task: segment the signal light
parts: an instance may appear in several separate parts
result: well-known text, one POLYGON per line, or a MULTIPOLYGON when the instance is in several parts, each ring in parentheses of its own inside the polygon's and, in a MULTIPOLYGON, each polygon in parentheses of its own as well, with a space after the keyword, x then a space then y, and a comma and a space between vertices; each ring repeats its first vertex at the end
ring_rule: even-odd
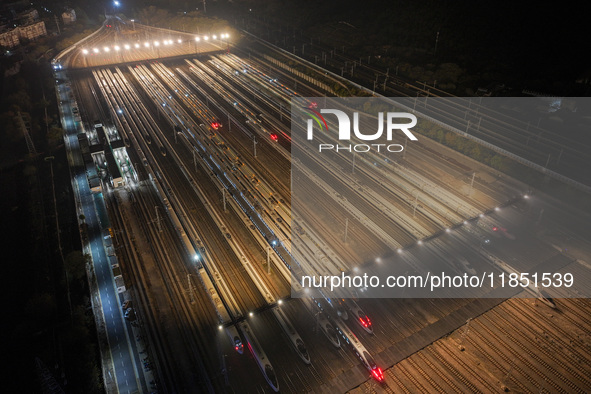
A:
POLYGON ((495 226, 493 227, 492 228, 493 231, 498 231, 498 227, 495 226))

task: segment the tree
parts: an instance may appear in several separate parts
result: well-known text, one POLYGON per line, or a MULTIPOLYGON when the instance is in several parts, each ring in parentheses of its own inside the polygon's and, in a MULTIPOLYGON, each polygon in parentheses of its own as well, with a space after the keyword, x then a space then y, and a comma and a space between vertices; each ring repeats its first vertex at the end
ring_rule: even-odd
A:
POLYGON ((68 254, 65 259, 65 268, 71 280, 80 280, 85 276, 86 272, 86 265, 89 260, 89 256, 84 254, 80 251, 73 251, 68 254))
POLYGON ((52 126, 46 136, 48 145, 52 148, 50 149, 55 149, 57 146, 63 142, 63 136, 64 132, 62 128, 56 126, 52 126))

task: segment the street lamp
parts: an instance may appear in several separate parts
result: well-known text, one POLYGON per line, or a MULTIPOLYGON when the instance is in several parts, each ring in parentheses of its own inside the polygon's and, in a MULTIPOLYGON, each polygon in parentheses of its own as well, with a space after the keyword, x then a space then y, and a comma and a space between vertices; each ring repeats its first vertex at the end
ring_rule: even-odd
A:
POLYGON ((135 30, 135 25, 134 24, 135 20, 133 19, 129 20, 132 22, 132 30, 135 30))

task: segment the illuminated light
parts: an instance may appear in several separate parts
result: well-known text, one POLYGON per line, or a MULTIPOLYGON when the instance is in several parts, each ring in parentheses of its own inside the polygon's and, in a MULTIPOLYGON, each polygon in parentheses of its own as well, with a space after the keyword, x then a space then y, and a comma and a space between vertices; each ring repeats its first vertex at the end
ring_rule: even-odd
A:
POLYGON ((249 312, 249 316, 252 317, 254 315, 253 312, 249 312))
POLYGON ((133 46, 136 48, 140 48, 140 44, 137 43, 133 46))
POLYGON ((422 240, 418 240, 417 243, 418 245, 422 245, 423 243, 423 241, 422 240))
POLYGON ((381 258, 379 257, 375 259, 376 264, 377 263, 381 263, 381 258))
POLYGON ((479 216, 480 218, 484 217, 484 214, 481 213, 479 216))
POLYGON ((117 51, 121 50, 119 49, 121 48, 117 45, 113 47, 115 48, 114 49, 117 51))
POLYGON ((217 39, 217 36, 215 35, 212 36, 213 39, 217 39))
POLYGON ((529 195, 526 194, 522 197, 525 199, 529 199, 529 195))
POLYGON ((398 254, 402 253, 402 249, 400 248, 398 248, 397 251, 397 253, 400 253, 398 254))
POLYGON ((494 209, 495 211, 499 211, 501 209, 499 207, 495 207, 494 209))
POLYGON ((277 142, 278 140, 278 135, 273 133, 274 134, 270 134, 270 137, 272 140, 277 142))
POLYGON ((278 305, 282 305, 283 301, 280 299, 277 301, 278 305))
POLYGON ((183 40, 179 39, 177 41, 179 44, 183 42, 181 41, 183 40))
POLYGON ((200 37, 195 37, 195 41, 198 42, 200 41, 200 37))
POLYGON ((154 44, 155 46, 159 46, 161 44, 157 41, 155 41, 154 44))
POLYGON ((164 42, 163 40, 163 45, 168 45, 168 41, 166 39, 164 42))
POLYGON ((468 223, 468 221, 466 220, 462 223, 465 225, 469 224, 468 223))
POLYGON ((493 231, 498 231, 498 227, 495 226, 493 227, 492 228, 493 231))
POLYGON ((451 230, 449 228, 446 228, 445 230, 448 234, 451 230))
POLYGON ((83 49, 82 52, 82 53, 86 55, 87 53, 88 55, 88 50, 87 49, 83 49))
POLYGON ((149 42, 145 42, 144 45, 146 48, 150 46, 150 43, 149 42))
POLYGON ((130 49, 130 45, 126 44, 125 43, 124 47, 127 51, 128 50, 130 49))
POLYGON ((193 258, 196 262, 197 261, 199 260, 199 255, 197 254, 195 254, 193 258))
POLYGON ((206 42, 209 38, 208 36, 204 36, 203 38, 206 42))
POLYGON ((359 268, 357 267, 353 267, 353 271, 355 272, 359 272, 359 268))
POLYGON ((97 48, 93 48, 93 52, 95 53, 99 53, 99 49, 97 48))
POLYGON ((380 381, 381 383, 384 379, 383 373, 381 369, 382 368, 377 367, 372 370, 372 373, 376 380, 380 381))
POLYGON ((109 52, 110 50, 110 48, 106 47, 103 48, 105 52, 109 52))
POLYGON ((120 2, 116 0, 114 2, 115 7, 116 6, 119 6, 120 4, 120 2))
POLYGON ((222 330, 223 326, 221 325, 219 325, 218 328, 220 330, 222 330))

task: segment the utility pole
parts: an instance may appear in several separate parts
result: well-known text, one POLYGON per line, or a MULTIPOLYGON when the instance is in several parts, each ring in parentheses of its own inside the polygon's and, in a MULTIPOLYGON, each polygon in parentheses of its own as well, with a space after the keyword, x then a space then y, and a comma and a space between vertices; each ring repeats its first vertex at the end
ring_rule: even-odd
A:
POLYGON ((188 291, 190 299, 191 304, 193 304, 195 303, 193 291, 193 288, 191 280, 191 274, 187 274, 188 286, 188 291))
POLYGON ((408 137, 406 137, 406 139, 404 141, 404 148, 402 148, 402 158, 403 160, 406 156, 406 145, 408 142, 408 137))
POLYGON ((348 242, 347 241, 348 231, 349 220, 350 219, 346 218, 345 223, 344 239, 344 243, 348 242))
POLYGON ((465 349, 463 342, 468 333, 469 333, 470 325, 472 319, 471 318, 466 321, 466 325, 460 339, 460 342, 459 347, 460 351, 464 351, 465 349))
POLYGON ((419 193, 417 189, 417 192, 414 205, 413 212, 413 217, 415 217, 417 205, 418 205, 418 195, 419 193))
POLYGON ((206 2, 207 1, 203 0, 203 3, 204 13, 206 13, 206 2))
POLYGON ((52 185, 52 190, 54 206, 54 212, 56 224, 56 229, 59 253, 64 267, 68 297, 69 308, 70 310, 71 322, 73 322, 73 314, 71 300, 69 285, 68 275, 64 259, 60 233, 59 220, 57 208, 57 203, 55 193, 55 188, 53 168, 53 164, 54 156, 49 156, 44 158, 45 161, 49 161, 50 165, 50 169, 52 185))
POLYGON ((476 172, 473 172, 473 174, 470 185, 470 189, 468 195, 469 197, 471 194, 473 189, 474 179, 475 181, 475 176, 476 172))
POLYGON ((267 246, 267 273, 269 276, 271 272, 270 271, 271 264, 270 263, 270 253, 271 247, 269 246, 267 246))
POLYGON ((159 231, 161 234, 162 230, 161 221, 159 215, 158 206, 155 206, 156 218, 156 219, 158 226, 159 231))
POLYGON ((253 148, 254 158, 258 157, 257 156, 256 151, 256 146, 258 142, 257 143, 256 138, 257 137, 253 138, 253 148))
POLYGON ((224 212, 227 212, 226 199, 226 190, 224 187, 223 192, 223 202, 224 212))
POLYGON ((434 51, 434 55, 436 55, 437 48, 439 35, 439 30, 436 35, 435 47, 434 51))
POLYGON ((54 17, 55 21, 58 31, 58 35, 62 34, 61 33, 60 29, 57 15, 54 14, 54 17))
POLYGON ((352 174, 354 174, 355 168, 355 162, 356 154, 354 151, 353 155, 352 166, 352 174))

